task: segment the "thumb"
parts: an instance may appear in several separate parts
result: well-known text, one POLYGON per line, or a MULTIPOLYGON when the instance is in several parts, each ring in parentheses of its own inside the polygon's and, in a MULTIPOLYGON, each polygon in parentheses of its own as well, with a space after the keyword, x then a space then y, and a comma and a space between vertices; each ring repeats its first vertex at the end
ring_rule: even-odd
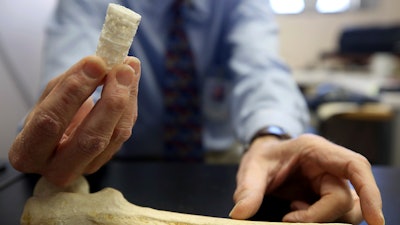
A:
MULTIPOLYGON (((269 138, 265 139, 258 139, 261 141, 255 141, 247 152, 243 156, 237 174, 237 187, 234 194, 235 205, 228 216, 234 219, 247 219, 255 215, 259 209, 263 201, 267 188, 267 187, 277 171, 279 160, 276 160, 274 156, 274 152, 278 152, 276 147, 272 148, 277 140, 274 138, 269 138), (267 148, 270 151, 266 151, 267 148)), ((282 154, 280 150, 278 154, 282 154)))
POLYGON ((234 196, 235 205, 231 211, 229 216, 234 219, 247 219, 255 215, 262 204, 267 186, 268 170, 268 166, 269 164, 262 161, 263 160, 259 161, 260 157, 255 157, 259 160, 252 160, 248 152, 244 157, 239 168, 237 175, 237 187, 235 191, 234 196))

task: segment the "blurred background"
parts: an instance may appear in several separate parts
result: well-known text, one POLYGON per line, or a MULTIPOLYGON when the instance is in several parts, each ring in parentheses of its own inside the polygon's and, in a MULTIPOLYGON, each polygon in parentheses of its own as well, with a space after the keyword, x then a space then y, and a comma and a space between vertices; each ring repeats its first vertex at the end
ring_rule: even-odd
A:
MULTIPOLYGON (((281 56, 292 69, 293 75, 307 99, 312 117, 310 132, 315 132, 364 155, 374 164, 400 165, 400 5, 399 0, 270 0, 269 2, 276 15, 276 19, 280 27, 281 56)), ((41 51, 43 43, 43 34, 46 22, 53 10, 57 0, 1 0, 0 6, 0 159, 6 159, 8 150, 17 132, 18 125, 34 103, 39 93, 39 86, 41 51)))

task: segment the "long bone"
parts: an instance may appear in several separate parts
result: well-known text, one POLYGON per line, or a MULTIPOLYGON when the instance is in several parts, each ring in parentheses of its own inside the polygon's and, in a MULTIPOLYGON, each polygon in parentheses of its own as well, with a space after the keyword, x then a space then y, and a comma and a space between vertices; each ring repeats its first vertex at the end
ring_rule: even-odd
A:
MULTIPOLYGON (((247 221, 213 217, 171 212, 138 206, 130 203, 126 200, 120 192, 112 188, 107 188, 95 193, 89 193, 89 185, 85 178, 81 177, 70 186, 64 189, 59 188, 46 181, 44 178, 41 178, 35 187, 33 196, 26 203, 21 219, 21 225, 83 225, 181 225, 290 225, 294 225, 294 223, 273 222, 265 222, 247 221)), ((303 225, 314 225, 317 223, 300 223, 303 225)), ((340 225, 338 223, 329 225, 340 225)))

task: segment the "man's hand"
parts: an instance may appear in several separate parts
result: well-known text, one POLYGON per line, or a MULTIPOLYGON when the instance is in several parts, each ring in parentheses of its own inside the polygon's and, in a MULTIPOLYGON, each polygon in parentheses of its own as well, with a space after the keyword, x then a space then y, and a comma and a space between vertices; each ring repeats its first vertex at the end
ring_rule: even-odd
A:
POLYGON ((130 137, 132 128, 137 118, 137 104, 138 84, 140 76, 140 63, 138 59, 128 56, 123 64, 115 66, 111 71, 107 72, 105 63, 101 58, 94 56, 89 56, 80 61, 63 74, 50 81, 39 100, 26 119, 24 127, 15 140, 9 152, 9 158, 12 165, 21 172, 41 174, 56 185, 64 186, 70 183, 78 176, 85 173, 93 173, 108 161, 119 149, 123 143, 130 137), (100 100, 95 104, 90 97, 99 85, 104 85, 100 100))
POLYGON ((281 141, 272 136, 257 138, 243 157, 237 176, 237 188, 234 195, 235 205, 230 215, 234 219, 246 219, 254 215, 260 207, 265 194, 277 194, 292 201, 291 207, 292 211, 283 217, 282 221, 293 222, 343 222, 359 224, 364 218, 369 225, 384 225, 384 218, 382 212, 382 202, 380 194, 371 170, 371 166, 367 159, 359 154, 332 143, 319 136, 307 134, 291 140, 281 141), (349 180, 354 187, 356 191, 352 191, 348 184, 349 180))

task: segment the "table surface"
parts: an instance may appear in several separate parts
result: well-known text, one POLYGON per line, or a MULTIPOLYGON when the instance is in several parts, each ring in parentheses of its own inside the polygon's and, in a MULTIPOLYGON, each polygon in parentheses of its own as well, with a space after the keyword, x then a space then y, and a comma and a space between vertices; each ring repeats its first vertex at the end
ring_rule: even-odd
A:
MULTIPOLYGON (((235 186, 235 181, 237 166, 233 165, 213 165, 169 163, 147 163, 112 161, 97 173, 88 177, 92 193, 106 187, 113 187, 122 192, 128 201, 137 205, 172 211, 220 217, 227 217, 233 205, 232 196, 235 186)), ((17 175, 13 170, 14 178, 0 189, 0 224, 11 225, 17 225, 26 200, 32 195, 32 191, 38 177, 33 175, 17 175)), ((373 167, 373 171, 382 194, 384 210, 387 225, 400 225, 400 198, 398 194, 400 190, 400 168, 380 167, 373 167)), ((263 220, 278 221, 289 208, 288 202, 270 197, 265 197, 263 207, 252 220, 263 220)))

